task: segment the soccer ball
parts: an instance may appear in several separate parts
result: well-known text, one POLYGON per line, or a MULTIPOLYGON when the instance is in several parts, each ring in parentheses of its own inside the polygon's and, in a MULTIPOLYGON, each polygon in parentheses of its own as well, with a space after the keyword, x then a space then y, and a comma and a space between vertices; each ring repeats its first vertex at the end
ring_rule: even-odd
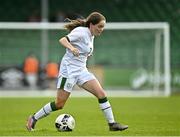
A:
POLYGON ((69 114, 62 114, 58 116, 55 121, 55 126, 58 131, 72 131, 75 127, 75 121, 73 117, 74 116, 72 116, 69 114))

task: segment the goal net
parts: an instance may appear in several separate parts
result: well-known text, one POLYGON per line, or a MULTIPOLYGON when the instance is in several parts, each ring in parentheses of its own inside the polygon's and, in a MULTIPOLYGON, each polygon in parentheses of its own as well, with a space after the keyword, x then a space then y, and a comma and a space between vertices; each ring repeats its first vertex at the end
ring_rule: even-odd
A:
MULTIPOLYGON (((152 23, 148 22, 140 23, 107 23, 104 31, 100 37, 95 38, 94 48, 95 46, 94 54, 88 62, 88 65, 96 69, 100 68, 100 71, 95 71, 97 76, 100 75, 104 88, 108 90, 110 89, 116 91, 113 93, 118 94, 120 93, 136 95, 155 96, 159 95, 164 96, 169 96, 171 92, 170 81, 170 40, 169 27, 168 23, 161 22, 155 23, 157 22, 152 23)), ((40 60, 42 69, 48 61, 53 61, 58 62, 65 52, 64 48, 58 44, 59 38, 66 35, 68 33, 63 29, 64 23, 12 23, 4 22, 0 24, 0 67, 3 68, 5 67, 21 65, 29 52, 32 52, 37 55, 40 60)))

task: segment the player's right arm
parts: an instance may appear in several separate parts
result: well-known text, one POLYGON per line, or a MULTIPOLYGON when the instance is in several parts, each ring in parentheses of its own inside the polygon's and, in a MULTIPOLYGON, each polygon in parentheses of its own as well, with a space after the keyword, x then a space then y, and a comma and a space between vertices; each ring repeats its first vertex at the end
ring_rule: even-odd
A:
POLYGON ((59 41, 64 47, 70 49, 74 56, 79 56, 79 50, 73 46, 72 45, 68 40, 67 37, 62 37, 59 41))

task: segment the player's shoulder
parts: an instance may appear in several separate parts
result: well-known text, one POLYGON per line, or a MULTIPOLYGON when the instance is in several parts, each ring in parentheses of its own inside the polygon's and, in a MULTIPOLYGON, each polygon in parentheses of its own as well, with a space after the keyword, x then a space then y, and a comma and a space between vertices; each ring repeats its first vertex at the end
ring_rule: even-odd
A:
POLYGON ((84 32, 88 32, 88 29, 89 28, 80 26, 75 28, 71 31, 74 32, 78 32, 83 33, 84 32))

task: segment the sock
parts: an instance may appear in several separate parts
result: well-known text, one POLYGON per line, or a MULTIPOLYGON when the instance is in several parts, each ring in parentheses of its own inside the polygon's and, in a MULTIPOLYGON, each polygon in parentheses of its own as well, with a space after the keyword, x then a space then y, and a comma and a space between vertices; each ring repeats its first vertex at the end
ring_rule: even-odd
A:
POLYGON ((114 117, 111 106, 109 102, 106 97, 102 99, 100 99, 98 100, 100 104, 100 107, 103 112, 108 123, 114 123, 115 122, 114 117))
POLYGON ((47 104, 43 107, 37 112, 34 114, 34 118, 37 120, 38 120, 50 114, 50 112, 58 110, 57 109, 55 105, 55 102, 51 102, 47 104))

